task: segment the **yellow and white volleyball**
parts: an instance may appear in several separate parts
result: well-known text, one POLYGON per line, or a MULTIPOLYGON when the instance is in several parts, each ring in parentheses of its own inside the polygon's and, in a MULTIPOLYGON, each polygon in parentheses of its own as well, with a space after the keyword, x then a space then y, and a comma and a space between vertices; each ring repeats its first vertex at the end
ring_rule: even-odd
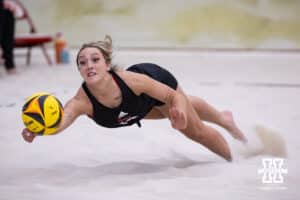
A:
POLYGON ((48 93, 40 92, 41 93, 36 93, 27 98, 25 103, 22 109, 22 119, 25 125, 29 131, 38 135, 50 135, 56 132, 63 118, 64 111, 62 105, 58 99, 54 96, 48 93))

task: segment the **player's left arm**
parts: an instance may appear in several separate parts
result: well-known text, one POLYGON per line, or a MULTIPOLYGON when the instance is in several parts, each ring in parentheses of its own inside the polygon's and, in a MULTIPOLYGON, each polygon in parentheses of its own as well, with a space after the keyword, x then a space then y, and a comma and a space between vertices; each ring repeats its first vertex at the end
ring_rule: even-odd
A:
POLYGON ((137 95, 144 93, 162 102, 163 102, 169 106, 169 111, 170 119, 174 128, 179 129, 183 129, 186 127, 187 115, 186 110, 187 104, 187 100, 185 96, 172 88, 151 78, 151 77, 141 74, 129 72, 124 76, 124 80, 134 92, 137 95), (178 125, 178 119, 180 122, 178 125))

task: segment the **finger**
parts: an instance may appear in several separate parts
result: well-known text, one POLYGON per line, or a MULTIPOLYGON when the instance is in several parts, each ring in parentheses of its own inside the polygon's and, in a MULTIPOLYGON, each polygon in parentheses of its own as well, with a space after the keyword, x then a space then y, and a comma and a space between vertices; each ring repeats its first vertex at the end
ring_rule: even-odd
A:
POLYGON ((31 143, 35 137, 35 135, 30 132, 26 129, 25 128, 22 132, 23 139, 27 142, 31 143))
POLYGON ((170 116, 171 122, 173 127, 175 128, 178 121, 178 113, 176 109, 172 109, 171 111, 170 109, 170 116))
POLYGON ((177 120, 179 116, 179 111, 175 108, 174 108, 170 110, 171 117, 177 120))
POLYGON ((183 113, 178 113, 178 117, 177 124, 178 129, 182 129, 184 126, 184 120, 183 113))
POLYGON ((29 141, 31 142, 35 139, 36 135, 31 133, 31 135, 29 137, 29 141))
POLYGON ((28 143, 32 143, 32 142, 34 138, 33 136, 30 136, 26 138, 26 140, 28 143))
POLYGON ((185 114, 181 111, 175 108, 174 108, 170 110, 170 118, 171 116, 172 127, 179 130, 184 129, 186 128, 187 124, 187 122, 185 114))
POLYGON ((23 129, 22 133, 21 133, 23 138, 26 139, 26 135, 27 133, 26 129, 23 129))
POLYGON ((186 128, 187 124, 186 116, 185 116, 184 112, 182 112, 178 111, 177 118, 177 123, 176 121, 177 125, 177 129, 181 130, 186 128))

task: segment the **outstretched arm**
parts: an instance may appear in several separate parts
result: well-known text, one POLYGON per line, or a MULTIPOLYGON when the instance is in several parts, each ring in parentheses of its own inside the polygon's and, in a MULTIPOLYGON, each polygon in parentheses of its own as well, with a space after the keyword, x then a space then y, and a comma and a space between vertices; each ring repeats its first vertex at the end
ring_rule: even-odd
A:
MULTIPOLYGON (((71 125, 79 115, 83 114, 81 103, 76 97, 75 97, 70 100, 67 103, 64 107, 64 116, 56 132, 52 134, 57 134, 65 129, 71 125)), ((32 133, 26 128, 22 130, 22 135, 25 141, 31 143, 37 135, 33 133, 32 133)))

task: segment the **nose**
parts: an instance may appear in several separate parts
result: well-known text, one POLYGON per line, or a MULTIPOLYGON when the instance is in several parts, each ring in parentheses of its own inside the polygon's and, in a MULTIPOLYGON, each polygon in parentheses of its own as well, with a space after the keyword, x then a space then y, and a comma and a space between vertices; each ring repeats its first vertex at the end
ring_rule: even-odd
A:
POLYGON ((87 64, 87 69, 92 69, 94 67, 92 62, 89 60, 87 64))

